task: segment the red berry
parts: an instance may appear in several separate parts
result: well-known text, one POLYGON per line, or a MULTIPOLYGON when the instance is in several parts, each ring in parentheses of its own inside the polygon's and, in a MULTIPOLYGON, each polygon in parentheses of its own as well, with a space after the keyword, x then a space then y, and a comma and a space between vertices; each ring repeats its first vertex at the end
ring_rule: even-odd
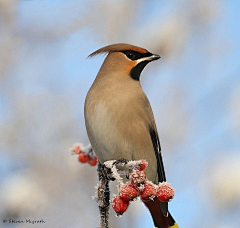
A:
POLYGON ((129 205, 129 201, 127 201, 123 200, 120 196, 116 196, 111 200, 111 204, 114 210, 117 214, 118 215, 122 215, 127 209, 129 205))
POLYGON ((142 190, 144 191, 140 191, 140 194, 142 201, 147 202, 154 199, 156 195, 156 189, 154 185, 152 183, 148 182, 145 185, 144 189, 142 190))
POLYGON ((127 183, 122 186, 119 194, 122 199, 126 201, 128 201, 132 200, 138 196, 138 191, 131 185, 133 184, 127 183))
POLYGON ((132 172, 131 179, 131 184, 136 188, 138 189, 136 190, 140 190, 140 191, 144 189, 144 184, 146 183, 147 179, 146 175, 144 171, 137 171, 133 173, 132 172))
POLYGON ((138 170, 141 171, 145 169, 147 167, 148 163, 144 158, 142 161, 141 159, 141 162, 138 167, 138 170))
POLYGON ((157 189, 157 195, 158 199, 162 202, 169 202, 174 196, 174 189, 169 183, 165 182, 161 183, 160 183, 157 189))
POLYGON ((97 164, 97 158, 95 155, 94 158, 89 157, 88 160, 89 158, 88 163, 92 166, 96 166, 97 164))
POLYGON ((87 155, 86 157, 86 154, 82 152, 80 152, 80 155, 79 153, 78 158, 79 162, 84 163, 86 163, 89 159, 87 155))

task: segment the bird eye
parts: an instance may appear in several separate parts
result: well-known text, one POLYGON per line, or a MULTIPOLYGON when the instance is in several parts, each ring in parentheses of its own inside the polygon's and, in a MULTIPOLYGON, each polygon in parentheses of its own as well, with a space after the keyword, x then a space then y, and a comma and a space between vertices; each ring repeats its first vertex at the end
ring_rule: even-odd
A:
POLYGON ((133 60, 135 58, 135 54, 132 52, 127 52, 126 55, 129 59, 133 60))

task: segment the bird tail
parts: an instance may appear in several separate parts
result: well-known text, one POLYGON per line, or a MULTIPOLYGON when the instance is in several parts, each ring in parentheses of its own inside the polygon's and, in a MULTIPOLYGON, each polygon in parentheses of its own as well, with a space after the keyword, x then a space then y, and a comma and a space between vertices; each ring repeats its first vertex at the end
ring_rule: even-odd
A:
POLYGON ((155 197, 154 201, 144 202, 144 203, 149 210, 153 219, 153 220, 155 227, 156 228, 179 228, 177 224, 169 212, 167 217, 165 217, 162 213, 160 205, 160 201, 155 197))

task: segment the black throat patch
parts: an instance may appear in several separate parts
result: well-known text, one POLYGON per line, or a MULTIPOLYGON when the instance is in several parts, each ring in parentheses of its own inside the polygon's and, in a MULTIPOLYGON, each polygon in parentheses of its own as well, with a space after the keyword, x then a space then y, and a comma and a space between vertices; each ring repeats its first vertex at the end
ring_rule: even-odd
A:
POLYGON ((140 77, 140 75, 145 66, 150 62, 148 61, 145 61, 138 63, 135 67, 134 66, 130 72, 130 76, 135 80, 139 81, 140 77))

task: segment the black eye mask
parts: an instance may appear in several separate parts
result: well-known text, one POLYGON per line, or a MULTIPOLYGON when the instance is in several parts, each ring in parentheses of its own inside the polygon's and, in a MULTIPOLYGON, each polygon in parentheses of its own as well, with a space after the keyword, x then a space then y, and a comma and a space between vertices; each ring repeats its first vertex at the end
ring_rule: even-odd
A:
POLYGON ((148 57, 152 55, 153 54, 148 52, 146 53, 140 53, 132 50, 128 50, 126 51, 122 51, 122 54, 123 52, 126 56, 128 58, 133 61, 136 60, 146 57, 148 57))

